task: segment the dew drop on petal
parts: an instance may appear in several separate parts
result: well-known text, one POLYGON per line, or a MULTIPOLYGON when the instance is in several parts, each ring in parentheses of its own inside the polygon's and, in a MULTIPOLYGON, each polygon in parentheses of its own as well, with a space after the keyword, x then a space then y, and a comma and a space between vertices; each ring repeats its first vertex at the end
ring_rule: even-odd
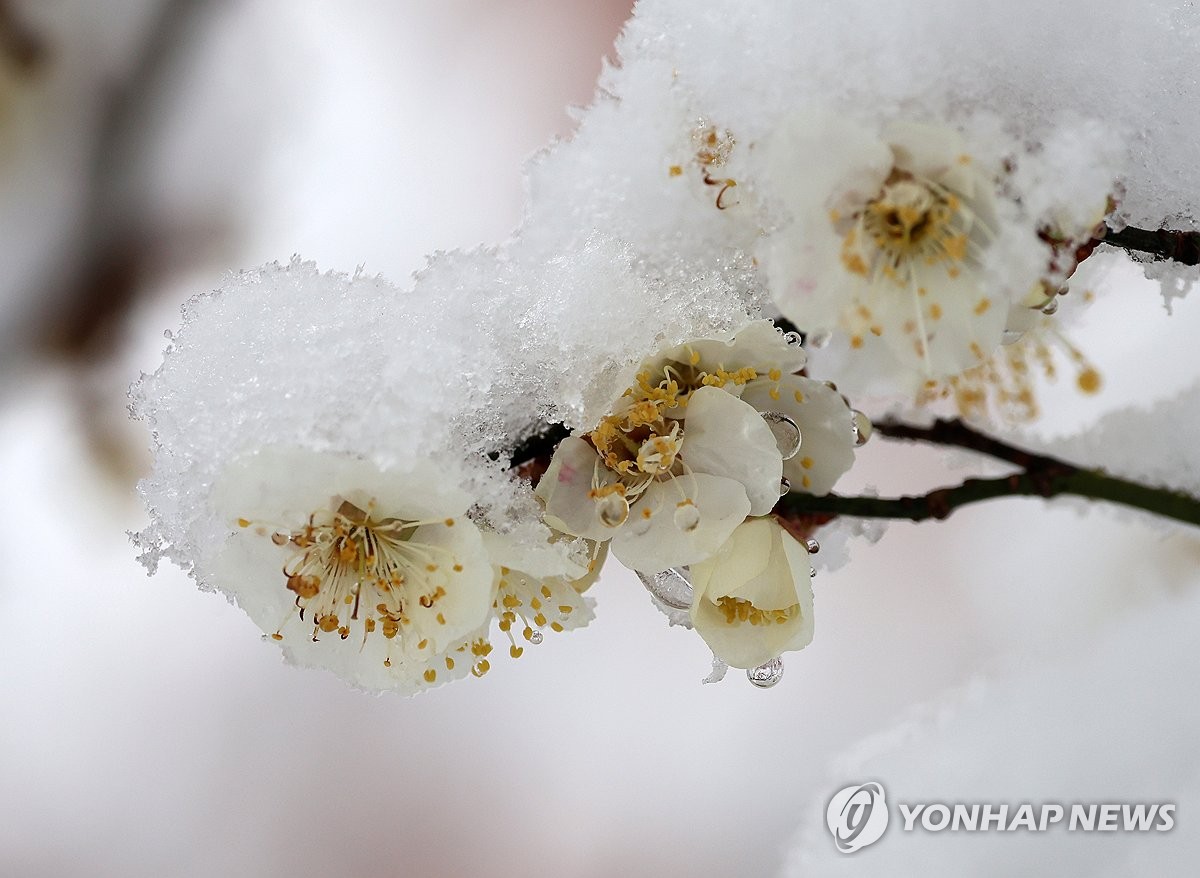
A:
POLYGON ((1053 297, 1041 308, 1041 312, 1047 316, 1051 316, 1057 312, 1059 305, 1057 297, 1053 297))
POLYGON ((689 502, 685 502, 678 505, 673 516, 675 525, 682 531, 686 533, 694 532, 700 524, 701 518, 700 512, 698 508, 694 503, 689 502))
POLYGON ((1010 345, 1018 341, 1023 337, 1024 333, 1022 330, 1005 329, 1002 333, 1001 338, 1001 345, 1010 345))
POLYGON ((873 426, 867 416, 863 413, 859 411, 852 411, 852 421, 855 447, 860 447, 866 444, 873 432, 873 426))
POLYGON ((783 339, 790 345, 801 345, 805 341, 804 337, 799 332, 789 331, 789 332, 784 333, 783 339))
POLYGON ((802 442, 801 432, 796 422, 788 416, 776 411, 765 411, 760 414, 773 434, 779 451, 783 460, 789 460, 799 452, 802 442))
POLYGON ((782 658, 777 657, 759 666, 747 670, 746 675, 749 681, 756 687, 765 689, 770 688, 779 683, 782 678, 784 670, 782 658))
POLYGON ((538 630, 531 631, 529 638, 529 642, 535 645, 539 644, 543 642, 544 636, 542 632, 538 630))
POLYGON ((822 382, 826 387, 835 392, 839 392, 838 391, 837 385, 832 381, 827 380, 822 382))
POLYGON ((815 539, 809 538, 805 540, 805 547, 809 554, 817 554, 820 550, 820 543, 815 539))
POLYGON ((617 493, 610 493, 599 500, 599 518, 605 526, 615 528, 623 524, 629 516, 629 505, 625 497, 617 493))
POLYGON ((645 587, 658 600, 672 609, 685 610, 691 607, 693 592, 688 567, 677 567, 654 573, 635 571, 645 587))
POLYGON ((779 492, 780 496, 784 496, 790 492, 791 488, 791 482, 785 477, 781 479, 779 492))

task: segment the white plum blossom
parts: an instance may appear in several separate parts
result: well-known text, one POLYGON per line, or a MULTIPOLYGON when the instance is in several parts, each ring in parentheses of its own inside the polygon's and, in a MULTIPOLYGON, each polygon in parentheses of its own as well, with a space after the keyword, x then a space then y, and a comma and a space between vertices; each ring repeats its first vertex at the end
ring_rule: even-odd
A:
POLYGON ((827 383, 800 375, 784 375, 778 382, 754 381, 749 383, 740 398, 761 412, 773 412, 784 416, 797 426, 800 436, 800 444, 797 452, 784 460, 784 475, 791 490, 821 496, 829 493, 836 482, 853 464, 856 441, 855 418, 863 418, 851 410, 844 397, 827 383))
POLYGON ((760 386, 767 394, 781 386, 786 374, 804 367, 805 353, 767 321, 756 321, 725 337, 696 340, 674 347, 641 365, 636 374, 636 384, 628 388, 592 432, 562 441, 537 489, 546 504, 546 522, 564 532, 596 541, 610 539, 613 554, 629 568, 650 572, 691 564, 712 556, 746 517, 768 514, 778 500, 784 467, 779 441, 756 408, 738 397, 760 386))
MULTIPOLYGON (((298 665, 327 668, 363 689, 414 692, 478 669, 481 647, 471 650, 489 623, 508 568, 497 568, 487 546, 504 545, 499 536, 484 533, 466 514, 474 501, 446 472, 426 462, 406 471, 386 470, 358 456, 269 447, 231 463, 214 488, 213 501, 217 514, 228 521, 230 534, 213 563, 215 581, 298 665)), ((545 558, 535 561, 539 574, 586 574, 586 567, 551 566, 545 558)))
POLYGON ((885 352, 926 378, 952 375, 980 362, 1000 343, 1013 304, 1022 305, 1029 286, 1011 298, 985 281, 984 256, 997 231, 997 182, 1002 169, 986 165, 969 152, 962 136, 952 128, 906 122, 889 124, 880 135, 852 121, 821 112, 788 117, 767 141, 763 186, 780 216, 761 252, 771 291, 782 312, 807 329, 845 331, 854 350, 885 352))
POLYGON ((584 627, 594 618, 593 601, 583 595, 599 577, 605 555, 604 546, 595 546, 591 556, 580 565, 564 564, 557 554, 532 551, 497 533, 485 531, 483 536, 494 571, 493 603, 487 621, 461 644, 440 658, 443 664, 449 657, 448 671, 454 672, 462 655, 470 655, 470 671, 475 676, 483 676, 490 668, 489 656, 493 650, 491 626, 494 621, 501 635, 509 641, 508 652, 511 658, 520 658, 524 653, 526 643, 537 644, 542 641, 545 631, 561 632, 584 627))
POLYGON ((691 623, 718 659, 733 667, 748 669, 758 667, 786 652, 803 649, 813 638, 813 597, 808 550, 772 518, 752 518, 739 526, 716 555, 691 567, 693 594, 690 615, 691 623))

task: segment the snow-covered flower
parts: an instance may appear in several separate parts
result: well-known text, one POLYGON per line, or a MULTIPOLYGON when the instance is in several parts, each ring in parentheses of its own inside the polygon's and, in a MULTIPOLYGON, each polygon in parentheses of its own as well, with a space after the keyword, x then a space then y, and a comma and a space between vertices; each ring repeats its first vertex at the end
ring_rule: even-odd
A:
MULTIPOLYGON (((485 533, 466 515, 474 499, 456 483, 451 474, 425 461, 406 471, 387 470, 356 456, 272 447, 239 459, 224 471, 213 492, 216 512, 232 529, 214 562, 214 580, 297 664, 327 668, 365 689, 413 692, 477 668, 480 655, 469 652, 490 620, 498 593, 540 587, 522 576, 520 587, 505 577, 510 570, 493 561, 488 544, 503 550, 503 537, 485 533)), ((538 574, 586 573, 586 568, 534 559, 538 574)))
POLYGON ((755 668, 788 651, 803 649, 813 638, 813 594, 810 581, 811 571, 807 548, 784 530, 773 518, 752 518, 738 527, 716 555, 690 567, 693 595, 690 613, 691 623, 717 657, 731 667, 755 668))
POLYGON ((1000 343, 1011 305, 1029 293, 1029 283, 1010 296, 986 283, 983 257, 996 235, 997 172, 971 156, 961 135, 953 129, 913 123, 893 123, 879 135, 844 118, 815 113, 788 118, 767 142, 764 185, 781 218, 761 252, 773 295, 782 312, 809 330, 844 330, 853 349, 889 351, 900 363, 930 378, 953 374, 979 362, 1000 343))
POLYGON ((639 367, 636 379, 592 432, 562 441, 537 489, 546 504, 546 522, 563 532, 594 540, 611 540, 612 553, 634 570, 653 571, 695 563, 713 555, 747 516, 766 515, 778 501, 784 468, 780 443, 757 409, 738 397, 758 386, 778 392, 787 373, 803 368, 806 356, 768 321, 757 321, 726 337, 695 340, 670 349, 639 367))

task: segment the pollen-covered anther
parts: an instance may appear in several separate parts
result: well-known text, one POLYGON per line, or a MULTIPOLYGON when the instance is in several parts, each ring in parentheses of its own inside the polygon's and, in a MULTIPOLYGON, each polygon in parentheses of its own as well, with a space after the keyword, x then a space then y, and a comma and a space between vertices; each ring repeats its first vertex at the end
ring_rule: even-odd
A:
POLYGON ((730 596, 722 596, 716 603, 724 618, 726 624, 735 625, 744 622, 757 626, 761 625, 784 624, 800 612, 800 605, 796 604, 782 609, 760 609, 749 601, 730 596))
MULTIPOLYGON (((318 633, 336 633, 345 640, 358 628, 364 639, 379 631, 388 641, 402 635, 406 625, 421 628, 410 609, 432 610, 445 595, 450 584, 448 569, 461 574, 464 565, 450 548, 420 539, 430 528, 453 528, 454 518, 418 521, 383 516, 369 503, 369 512, 348 501, 339 501, 335 510, 325 509, 314 512, 303 526, 291 532, 264 531, 275 546, 291 548, 292 554, 282 568, 283 586, 294 595, 295 613, 289 618, 308 619, 312 624, 312 639, 319 641, 318 633)), ((279 641, 287 638, 287 620, 272 636, 279 641)))

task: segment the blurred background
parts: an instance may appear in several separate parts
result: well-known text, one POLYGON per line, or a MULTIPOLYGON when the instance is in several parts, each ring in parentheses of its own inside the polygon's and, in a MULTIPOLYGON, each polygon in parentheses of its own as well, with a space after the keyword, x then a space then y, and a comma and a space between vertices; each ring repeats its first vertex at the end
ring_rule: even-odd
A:
MULTIPOLYGON (((992 847, 890 836, 858 860, 836 860, 821 813, 830 796, 865 770, 931 796, 1037 801, 1042 798, 1197 802, 1200 774, 1196 749, 1200 536, 1107 510, 1012 499, 964 510, 942 525, 893 525, 876 545, 854 545, 851 564, 817 578, 817 637, 772 691, 757 691, 736 671, 721 685, 701 686, 710 656, 697 637, 666 626, 634 579, 614 564, 594 591, 600 606, 592 627, 547 641, 487 675, 411 700, 360 695, 324 673, 290 670, 241 613, 169 568, 147 579, 125 534, 143 525, 133 486, 147 464, 148 436, 125 415, 128 384, 157 365, 181 303, 233 271, 300 254, 327 269, 377 271, 402 284, 431 251, 504 240, 520 217, 523 159, 573 126, 565 108, 589 103, 595 79, 629 11, 629 0, 444 0, 440 2, 273 0, 0 0, 0 486, 0 849, 0 876, 643 875, 823 874, 859 864, 880 875, 898 862, 930 868, 1131 874, 1130 863, 1193 863, 1200 819, 1181 805, 1175 832, 1153 838, 1022 837, 992 847)), ((1087 270, 1098 299, 1071 331, 1108 382, 1099 400, 1074 394, 1068 380, 1045 390, 1049 431, 1088 429, 1105 411, 1194 386, 1200 367, 1192 345, 1200 320, 1194 297, 1165 317, 1152 287, 1120 258, 1098 258, 1087 270)), ((846 490, 917 491, 964 477, 954 461, 876 440, 865 448, 846 490)))

